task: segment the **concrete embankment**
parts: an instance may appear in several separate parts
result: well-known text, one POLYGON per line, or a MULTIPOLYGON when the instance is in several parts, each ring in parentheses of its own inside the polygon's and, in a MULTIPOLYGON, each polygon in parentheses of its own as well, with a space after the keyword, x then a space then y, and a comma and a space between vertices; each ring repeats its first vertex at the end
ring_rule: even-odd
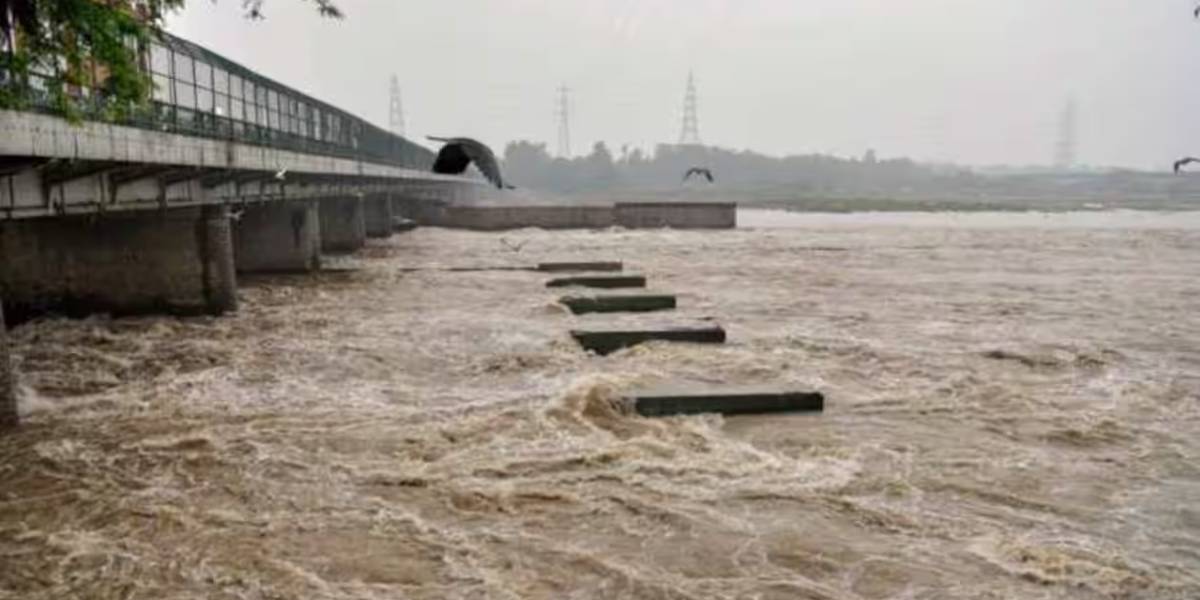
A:
POLYGON ((617 226, 633 229, 650 228, 701 229, 730 229, 736 227, 736 203, 637 202, 606 205, 471 205, 409 206, 406 215, 424 225, 490 231, 535 227, 545 229, 596 229, 617 226))

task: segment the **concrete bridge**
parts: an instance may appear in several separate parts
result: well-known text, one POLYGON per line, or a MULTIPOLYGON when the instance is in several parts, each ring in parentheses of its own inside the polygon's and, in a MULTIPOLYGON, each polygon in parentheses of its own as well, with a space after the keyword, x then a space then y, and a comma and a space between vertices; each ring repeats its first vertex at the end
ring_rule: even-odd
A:
MULTIPOLYGON (((487 192, 478 180, 432 174, 433 152, 341 110, 264 77, 190 42, 169 36, 142 49, 143 65, 157 86, 152 104, 116 120, 98 118, 106 113, 102 94, 86 89, 68 90, 86 107, 82 122, 56 114, 49 88, 60 84, 50 75, 21 83, 25 94, 19 110, 0 110, 0 302, 11 320, 48 310, 77 314, 101 311, 123 314, 153 312, 218 314, 235 309, 237 273, 319 270, 322 253, 353 252, 370 236, 391 236, 395 215, 423 204, 468 201, 487 192)), ((0 311, 0 427, 17 421, 16 403, 0 311)), ((0 71, 0 84, 12 89, 15 78, 0 71)))

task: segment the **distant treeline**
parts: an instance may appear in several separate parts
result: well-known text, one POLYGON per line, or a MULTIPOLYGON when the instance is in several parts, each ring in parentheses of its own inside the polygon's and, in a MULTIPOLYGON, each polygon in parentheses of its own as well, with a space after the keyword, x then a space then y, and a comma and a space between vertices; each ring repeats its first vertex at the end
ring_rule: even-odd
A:
POLYGON ((762 185, 781 184, 798 185, 815 190, 827 190, 869 184, 887 188, 896 188, 947 175, 905 159, 877 160, 873 152, 869 152, 861 159, 846 159, 824 155, 808 155, 777 158, 748 151, 737 152, 725 149, 690 145, 660 144, 651 156, 638 149, 624 149, 616 157, 603 142, 597 142, 589 155, 568 159, 552 157, 544 144, 520 141, 509 143, 504 152, 504 168, 509 178, 527 187, 563 193, 594 191, 617 187, 650 188, 680 185, 684 173, 691 167, 708 167, 721 185, 762 185))
MULTIPOLYGON (((588 155, 567 159, 551 156, 544 144, 518 140, 506 146, 503 159, 506 178, 520 187, 568 195, 588 195, 611 190, 680 190, 684 173, 692 166, 709 167, 716 179, 714 190, 735 190, 770 203, 809 198, 922 199, 969 201, 1046 198, 1079 201, 1126 202, 1155 199, 1192 204, 1200 198, 1200 175, 1172 176, 1168 174, 1127 171, 1044 173, 998 175, 977 173, 966 167, 924 164, 905 158, 880 159, 870 150, 858 159, 816 154, 774 157, 752 152, 700 146, 660 144, 652 154, 624 147, 617 156, 602 142, 596 143, 588 155)), ((691 186, 703 188, 708 185, 693 179, 691 186)))

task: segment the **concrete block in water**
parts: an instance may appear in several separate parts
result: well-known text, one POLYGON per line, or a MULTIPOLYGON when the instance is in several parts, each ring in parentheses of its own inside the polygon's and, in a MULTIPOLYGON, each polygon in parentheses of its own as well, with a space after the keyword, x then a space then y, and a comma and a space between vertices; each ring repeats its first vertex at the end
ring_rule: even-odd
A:
POLYGON ((364 199, 364 221, 366 237, 374 238, 388 238, 393 232, 393 208, 389 194, 371 194, 364 199))
POLYGON ((614 205, 614 216, 615 224, 627 228, 651 228, 670 227, 678 229, 728 229, 736 227, 737 204, 720 202, 627 202, 614 205))
POLYGON ((824 405, 824 396, 821 392, 776 390, 747 388, 714 388, 689 390, 653 390, 635 391, 626 396, 632 401, 636 411, 643 416, 659 416, 716 412, 729 415, 786 412, 822 412, 824 405))
POLYGON ((668 310, 676 308, 676 297, 672 295, 612 295, 610 296, 594 296, 590 297, 568 296, 560 298, 560 302, 566 306, 575 314, 623 312, 646 312, 662 310, 668 310))
POLYGON ((548 272, 619 272, 623 270, 623 264, 619 261, 598 261, 594 262, 555 262, 539 263, 537 267, 537 271, 548 272))
POLYGON ((321 251, 328 253, 352 253, 365 245, 366 235, 365 206, 363 198, 352 196, 328 198, 320 200, 318 210, 321 251))
POLYGON ((234 233, 234 252, 237 272, 310 272, 319 269, 321 256, 321 238, 318 209, 316 201, 294 201, 261 203, 246 206, 236 223, 234 233))
POLYGON ((671 328, 644 330, 612 330, 590 331, 575 330, 570 333, 583 348, 605 356, 620 349, 630 347, 650 341, 662 341, 721 344, 725 342, 726 336, 724 329, 719 326, 694 328, 671 328))
POLYGON ((575 286, 610 289, 623 288, 643 288, 647 285, 645 277, 640 275, 613 275, 611 276, 576 276, 553 279, 546 283, 546 287, 564 287, 575 286))
POLYGON ((0 294, 4 295, 9 318, 18 321, 37 314, 55 311, 76 317, 99 312, 130 314, 163 312, 189 314, 203 313, 218 314, 237 309, 233 240, 228 209, 224 206, 173 208, 158 211, 114 212, 101 215, 51 217, 32 219, 0 220, 0 294))

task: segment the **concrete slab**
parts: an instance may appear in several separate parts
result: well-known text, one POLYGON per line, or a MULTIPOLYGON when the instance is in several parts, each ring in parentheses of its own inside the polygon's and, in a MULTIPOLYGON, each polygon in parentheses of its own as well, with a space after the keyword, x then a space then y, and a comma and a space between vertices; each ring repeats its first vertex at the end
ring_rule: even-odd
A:
POLYGON ((684 327, 640 330, 572 330, 571 335, 583 348, 601 355, 606 355, 616 351, 650 341, 663 341, 718 344, 726 342, 726 331, 721 326, 707 326, 705 327, 684 327))
POLYGON ((636 390, 626 395, 640 415, 652 417, 683 414, 718 413, 729 415, 787 412, 822 412, 824 407, 824 396, 821 392, 785 390, 763 388, 715 387, 694 386, 643 390, 636 390))
POLYGON ((676 308, 676 297, 672 295, 612 295, 585 297, 577 296, 563 296, 559 301, 570 309, 573 314, 625 312, 647 312, 663 310, 670 310, 676 308))
POLYGON ((321 238, 317 205, 315 201, 295 201, 264 203, 246 206, 234 227, 234 251, 236 268, 239 273, 287 272, 310 272, 319 269, 321 238))
POLYGON ((331 254, 355 252, 365 244, 366 238, 365 204, 363 198, 354 196, 323 199, 318 203, 320 242, 322 252, 331 254))
POLYGON ((616 275, 612 276, 576 276, 553 279, 546 283, 547 288, 576 286, 609 289, 626 288, 643 288, 647 285, 645 277, 640 275, 616 275))
POLYGON ((539 263, 536 269, 543 272, 619 272, 623 270, 623 263, 619 261, 596 261, 594 262, 553 262, 539 263))
POLYGON ((0 221, 0 292, 4 297, 9 318, 17 322, 48 312, 77 316, 106 312, 121 315, 156 313, 185 314, 220 314, 237 309, 233 243, 228 209, 224 205, 188 208, 174 208, 153 212, 116 212, 99 217, 65 217, 0 221))
POLYGON ((394 230, 392 202, 388 194, 372 194, 364 198, 364 219, 366 236, 373 238, 386 238, 391 236, 394 230))

